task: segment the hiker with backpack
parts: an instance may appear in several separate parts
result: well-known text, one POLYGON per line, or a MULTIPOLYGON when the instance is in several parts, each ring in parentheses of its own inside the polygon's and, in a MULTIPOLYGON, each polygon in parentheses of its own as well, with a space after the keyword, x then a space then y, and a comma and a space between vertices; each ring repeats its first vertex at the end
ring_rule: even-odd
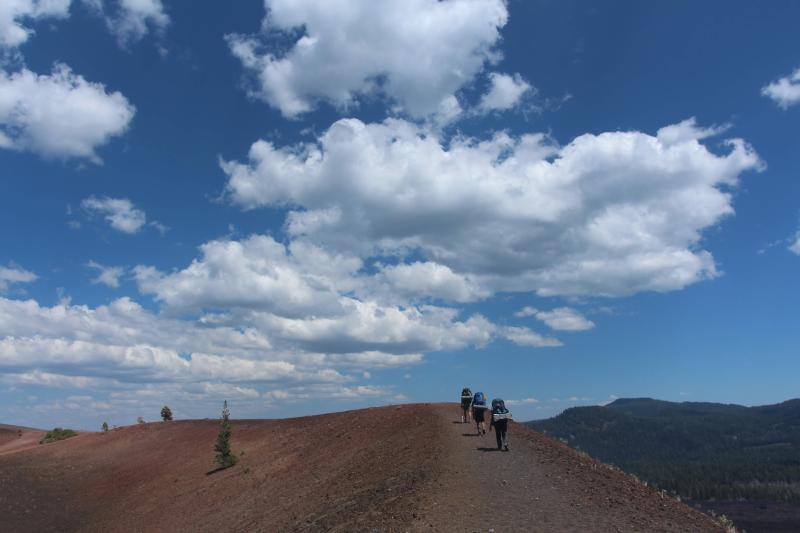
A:
POLYGON ((470 387, 464 387, 462 390, 461 397, 462 423, 468 422, 470 418, 470 412, 472 404, 472 393, 470 387))
POLYGON ((507 433, 509 420, 511 420, 512 416, 509 410, 505 407, 504 400, 497 398, 492 401, 492 419, 490 423, 490 430, 494 427, 498 450, 509 451, 507 433))
POLYGON ((477 431, 479 436, 486 434, 485 421, 485 413, 487 409, 486 400, 486 396, 481 392, 476 392, 473 397, 472 404, 472 414, 476 424, 477 431))

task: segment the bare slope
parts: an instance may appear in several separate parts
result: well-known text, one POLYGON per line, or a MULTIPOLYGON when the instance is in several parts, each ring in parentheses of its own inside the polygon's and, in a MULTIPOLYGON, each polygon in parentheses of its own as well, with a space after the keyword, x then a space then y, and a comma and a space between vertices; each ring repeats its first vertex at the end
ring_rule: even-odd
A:
POLYGON ((71 439, 0 456, 0 531, 487 531, 491 526, 497 531, 714 531, 716 526, 710 519, 654 491, 547 438, 514 424, 510 453, 483 451, 493 446, 493 436, 463 436, 471 426, 454 423, 459 409, 450 405, 406 405, 287 420, 234 421, 233 449, 244 454, 235 468, 211 474, 216 421, 181 421, 133 426, 102 434, 83 434, 71 439))
POLYGON ((37 446, 39 441, 45 436, 46 431, 25 427, 0 424, 0 455, 16 452, 25 449, 37 446), (22 432, 21 436, 18 431, 22 432))

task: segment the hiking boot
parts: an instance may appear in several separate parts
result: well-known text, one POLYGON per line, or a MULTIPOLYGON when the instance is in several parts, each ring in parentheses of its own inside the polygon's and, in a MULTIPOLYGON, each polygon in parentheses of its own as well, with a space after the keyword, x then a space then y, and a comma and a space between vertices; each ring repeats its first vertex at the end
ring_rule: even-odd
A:
POLYGON ((503 448, 503 452, 504 451, 508 452, 509 450, 508 444, 507 446, 506 444, 503 448))

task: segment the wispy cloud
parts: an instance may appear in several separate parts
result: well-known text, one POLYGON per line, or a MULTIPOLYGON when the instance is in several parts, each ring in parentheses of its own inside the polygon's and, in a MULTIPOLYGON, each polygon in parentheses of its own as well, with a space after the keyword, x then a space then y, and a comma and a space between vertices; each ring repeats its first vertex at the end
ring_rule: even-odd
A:
POLYGON ((595 327, 595 323, 586 318, 579 312, 572 308, 566 307, 562 307, 547 311, 542 311, 532 307, 527 306, 515 313, 515 317, 534 317, 543 322, 552 329, 559 331, 583 331, 591 329, 595 327))
POLYGON ((0 292, 3 292, 7 290, 11 284, 34 282, 39 277, 34 273, 11 263, 7 267, 0 266, 0 292))
POLYGON ((119 287, 119 283, 120 277, 125 273, 125 268, 116 266, 106 266, 91 260, 87 264, 88 267, 98 271, 97 277, 92 280, 92 283, 97 284, 103 284, 109 287, 115 288, 119 287))
POLYGON ((147 220, 145 212, 139 209, 135 208, 130 200, 123 198, 100 197, 90 196, 82 201, 81 205, 87 212, 102 215, 109 224, 113 228, 124 233, 133 234, 137 233, 145 225, 147 220))

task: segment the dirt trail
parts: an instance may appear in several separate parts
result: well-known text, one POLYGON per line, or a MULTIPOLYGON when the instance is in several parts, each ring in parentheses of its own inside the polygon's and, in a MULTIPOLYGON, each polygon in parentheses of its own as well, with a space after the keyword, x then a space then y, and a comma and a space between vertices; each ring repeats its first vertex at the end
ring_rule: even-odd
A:
POLYGON ((392 532, 426 532, 649 531, 721 531, 709 518, 563 445, 519 425, 511 425, 509 453, 495 451, 494 435, 474 436, 474 425, 456 423, 459 412, 455 404, 421 404, 385 407, 284 420, 234 420, 232 448, 242 456, 237 467, 211 474, 214 440, 219 424, 214 420, 143 424, 105 433, 85 433, 71 439, 0 455, 0 531, 93 531, 392 532))
POLYGON ((706 516, 636 481, 631 477, 574 451, 565 445, 517 424, 511 424, 509 434, 510 452, 497 451, 494 432, 478 437, 474 424, 461 424, 457 407, 437 408, 443 430, 448 434, 449 452, 438 486, 441 498, 422 513, 431 530, 461 532, 591 532, 647 532, 724 531, 706 516))

